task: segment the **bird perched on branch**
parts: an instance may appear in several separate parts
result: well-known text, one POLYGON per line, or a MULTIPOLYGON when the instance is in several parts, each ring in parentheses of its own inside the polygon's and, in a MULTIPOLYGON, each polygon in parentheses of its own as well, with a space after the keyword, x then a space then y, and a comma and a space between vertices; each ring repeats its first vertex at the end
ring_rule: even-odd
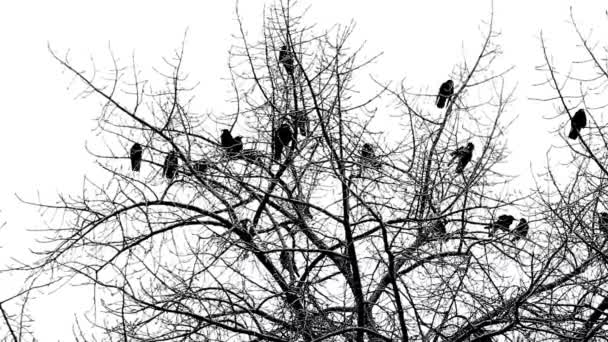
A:
POLYGON ((242 137, 240 136, 233 138, 230 132, 225 128, 222 132, 220 139, 221 145, 224 150, 229 157, 236 157, 243 149, 242 137))
POLYGON ((454 158, 450 161, 450 165, 454 160, 458 159, 458 163, 455 172, 461 174, 468 163, 471 161, 474 148, 474 144, 469 142, 466 146, 462 146, 449 154, 454 158))
POLYGON ((243 148, 242 136, 237 136, 233 139, 235 140, 235 144, 229 149, 229 155, 233 157, 235 157, 239 155, 242 152, 243 148))
POLYGON ((288 45, 283 45, 280 50, 279 55, 279 62, 282 64, 289 75, 293 75, 295 69, 293 56, 288 45))
POLYGON ((163 176, 167 178, 168 179, 172 179, 175 177, 179 163, 177 151, 170 151, 165 159, 165 161, 163 167, 163 176))
POLYGON ((143 153, 143 149, 141 145, 138 143, 134 143, 130 150, 130 156, 132 172, 133 171, 139 172, 140 170, 143 153))
POLYGON ((376 155, 374 150, 374 146, 368 143, 363 144, 361 151, 360 160, 361 167, 362 166, 370 166, 377 169, 381 167, 381 162, 376 155))
POLYGON ((585 127, 586 127, 587 121, 586 114, 584 110, 585 109, 579 109, 574 115, 571 120, 571 129, 568 137, 574 140, 578 138, 580 134, 580 130, 585 127))
POLYGON ((289 145, 293 138, 293 133, 291 127, 288 123, 284 122, 278 128, 275 132, 273 137, 274 157, 274 161, 280 162, 284 147, 289 145))
POLYGON ((519 240, 527 237, 529 230, 529 226, 527 221, 523 218, 521 218, 518 224, 513 230, 512 232, 514 236, 512 240, 513 241, 517 241, 519 240))
POLYGON ((508 232, 509 230, 510 225, 512 224, 515 219, 513 216, 509 215, 500 215, 496 221, 485 227, 489 230, 488 234, 489 236, 493 236, 496 231, 496 230, 500 229, 508 232))
POLYGON ((436 104, 438 108, 444 108, 447 101, 450 99, 454 92, 454 84, 452 80, 447 80, 447 81, 443 83, 440 87, 439 92, 436 98, 436 104))

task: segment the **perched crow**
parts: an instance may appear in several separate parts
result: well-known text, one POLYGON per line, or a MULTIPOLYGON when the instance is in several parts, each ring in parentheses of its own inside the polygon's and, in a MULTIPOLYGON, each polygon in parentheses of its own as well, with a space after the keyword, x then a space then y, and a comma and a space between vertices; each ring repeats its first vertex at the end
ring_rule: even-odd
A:
POLYGON ((381 162, 378 158, 375 153, 374 148, 371 144, 367 143, 363 144, 361 151, 360 162, 363 168, 363 166, 370 166, 374 168, 380 168, 382 163, 381 162))
POLYGON ((220 139, 222 148, 224 149, 229 157, 234 157, 238 155, 242 151, 243 147, 242 138, 240 135, 235 138, 233 138, 230 132, 225 128, 222 132, 220 139))
POLYGON ((288 145, 293 139, 293 135, 291 127, 288 123, 282 123, 276 131, 273 138, 274 152, 274 160, 280 162, 284 147, 288 145))
POLYGON ((455 172, 461 174, 468 163, 471 161, 474 148, 474 144, 469 142, 466 146, 462 146, 449 154, 453 157, 451 163, 456 159, 458 159, 458 163, 455 172))
POLYGON ((496 230, 500 229, 505 231, 509 231, 509 228, 515 219, 513 216, 509 215, 500 215, 496 221, 485 227, 489 230, 488 234, 489 236, 493 236, 496 231, 496 230))
POLYGON ((286 70, 288 74, 293 75, 294 71, 295 70, 293 57, 289 48, 287 45, 285 45, 281 47, 279 54, 279 62, 283 65, 286 70))
POLYGON ((574 115, 571 120, 571 129, 568 137, 571 139, 575 140, 579 137, 580 131, 582 128, 586 127, 587 122, 586 115, 584 109, 579 109, 574 115))
POLYGON ((599 227, 602 232, 608 236, 608 213, 605 212, 601 212, 599 215, 599 227))
POLYGON ((130 150, 130 157, 132 170, 138 172, 140 171, 141 164, 143 152, 143 148, 142 147, 139 143, 135 143, 130 150))
POLYGON ((517 241, 523 238, 526 238, 529 231, 529 226, 526 220, 527 219, 521 218, 518 225, 514 228, 512 232, 514 235, 512 241, 517 241))
POLYGON ((163 167, 163 176, 164 176, 168 179, 173 179, 177 171, 178 165, 179 164, 178 155, 176 151, 172 151, 170 152, 169 152, 165 160, 163 167))
POLYGON ((242 136, 238 136, 234 138, 235 144, 229 148, 228 153, 230 156, 235 157, 239 155, 242 152, 243 148, 242 136))
POLYGON ((221 142, 221 146, 225 149, 227 149, 234 145, 235 143, 235 141, 231 134, 229 130, 225 129, 223 129, 220 138, 221 142))
POLYGON ((444 108, 446 103, 454 93, 454 84, 452 80, 448 80, 442 84, 439 90, 439 92, 436 98, 436 104, 438 108, 444 108))

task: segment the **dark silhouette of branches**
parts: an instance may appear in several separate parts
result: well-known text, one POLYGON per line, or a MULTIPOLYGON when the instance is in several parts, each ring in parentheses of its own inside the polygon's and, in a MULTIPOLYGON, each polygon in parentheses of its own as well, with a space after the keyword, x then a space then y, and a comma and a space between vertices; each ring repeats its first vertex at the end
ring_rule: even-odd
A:
MULTIPOLYGON (((514 176, 497 172, 507 158, 507 112, 512 96, 507 67, 499 66, 501 51, 493 11, 483 26, 483 40, 474 43, 475 54, 446 62, 453 66, 448 86, 371 79, 378 92, 366 99, 360 95, 366 68, 376 57, 367 58, 350 42, 353 24, 320 32, 308 23, 298 2, 285 0, 267 8, 258 34, 248 35, 244 20, 236 10, 239 37, 228 58, 234 112, 203 115, 193 109, 196 89, 186 75, 186 42, 156 70, 161 85, 142 80, 136 62, 123 66, 114 58, 107 80, 103 68, 85 69, 48 47, 52 57, 79 82, 83 96, 102 100, 97 136, 105 142, 92 152, 105 177, 86 180, 81 195, 61 195, 56 204, 31 203, 50 213, 61 213, 62 221, 48 228, 45 247, 37 250, 39 261, 12 269, 32 275, 25 291, 41 286, 50 290, 69 282, 90 285, 102 317, 76 321, 75 334, 79 340, 212 341, 479 341, 560 338, 592 339, 603 334, 605 302, 605 236, 597 235, 605 181, 603 126, 582 92, 576 105, 569 105, 570 89, 564 89, 543 42, 547 81, 568 118, 559 116, 568 126, 573 108, 585 107, 588 121, 577 141, 565 139, 577 169, 566 185, 558 181, 557 169, 548 168, 551 191, 538 186, 533 195, 514 196, 505 190, 514 176), (519 225, 512 222, 527 222, 525 233, 519 225)), ((604 59, 593 57, 589 63, 605 74, 597 65, 604 59)), ((6 323, 13 321, 0 305, 6 323)), ((581 37, 586 52, 594 53, 581 37)))

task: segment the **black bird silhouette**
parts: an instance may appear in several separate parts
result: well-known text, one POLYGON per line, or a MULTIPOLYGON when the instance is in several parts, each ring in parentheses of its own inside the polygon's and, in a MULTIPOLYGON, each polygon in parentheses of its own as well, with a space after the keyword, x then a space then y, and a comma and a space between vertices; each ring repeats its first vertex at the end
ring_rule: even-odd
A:
POLYGON ((170 152, 169 152, 165 160, 163 167, 163 176, 167 178, 168 179, 173 179, 177 173, 177 169, 179 164, 178 155, 176 151, 172 151, 170 152))
POLYGON ((444 108, 446 103, 454 93, 454 84, 452 80, 448 80, 442 84, 439 90, 439 92, 436 98, 436 104, 438 108, 444 108))
POLYGON ((240 135, 235 138, 233 138, 230 132, 226 129, 223 129, 220 138, 221 145, 229 157, 234 157, 238 155, 242 151, 243 147, 242 138, 240 135))
POLYGON ((584 109, 579 109, 574 115, 571 120, 571 129, 568 137, 571 139, 575 140, 579 137, 580 131, 582 128, 586 127, 587 122, 586 115, 584 109))
POLYGON ((235 157, 239 155, 243 150, 243 147, 242 136, 238 136, 234 138, 235 144, 229 149, 228 154, 233 157, 235 157))
POLYGON ((361 151, 360 160, 361 167, 362 166, 370 166, 374 168, 380 168, 382 163, 381 162, 376 155, 374 150, 374 146, 368 143, 363 144, 361 151))
POLYGON ((291 127, 288 123, 282 123, 276 131, 273 138, 274 152, 274 161, 280 162, 284 147, 288 145, 293 139, 293 135, 291 127))
POLYGON ((512 224, 515 219, 513 216, 509 215, 500 215, 496 221, 485 227, 489 230, 488 234, 489 236, 493 236, 496 231, 496 230, 500 229, 508 232, 509 230, 510 225, 512 224))
POLYGON ((223 128, 220 138, 221 145, 224 149, 228 149, 229 148, 235 144, 235 141, 231 134, 229 130, 223 128))
POLYGON ((134 143, 130 150, 130 154, 131 166, 132 170, 138 172, 140 171, 141 163, 143 154, 143 150, 142 146, 138 143, 134 143))
POLYGON ((294 60, 290 50, 288 46, 287 45, 283 45, 280 50, 279 55, 279 62, 283 65, 286 70, 288 74, 293 75, 295 69, 294 64, 294 60))
POLYGON ((458 159, 458 163, 455 172, 461 174, 468 163, 471 161, 474 148, 474 144, 469 142, 466 146, 462 146, 449 154, 453 157, 450 164, 456 159, 458 159))
POLYGON ((602 232, 608 236, 608 213, 604 212, 601 212, 599 215, 599 227, 602 232))
POLYGON ((517 241, 519 240, 527 237, 529 230, 529 225, 525 218, 521 218, 517 226, 513 229, 512 233, 514 234, 512 241, 517 241))

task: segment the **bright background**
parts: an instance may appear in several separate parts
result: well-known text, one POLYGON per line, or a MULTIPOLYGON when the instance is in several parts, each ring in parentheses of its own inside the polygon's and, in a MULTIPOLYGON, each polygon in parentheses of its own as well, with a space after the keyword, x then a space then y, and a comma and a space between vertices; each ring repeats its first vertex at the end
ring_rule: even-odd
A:
MULTIPOLYGON (((101 103, 99 98, 75 99, 82 88, 51 56, 47 49, 47 43, 61 56, 68 52, 79 67, 90 70, 94 62, 105 70, 110 66, 109 45, 117 58, 128 65, 133 55, 144 76, 155 75, 151 67, 161 65, 163 56, 169 56, 180 46, 186 30, 185 67, 192 81, 200 81, 196 111, 220 113, 233 111, 225 99, 231 98, 227 69, 227 56, 231 45, 240 43, 232 36, 238 33, 234 1, 90 1, 5 1, 0 4, 0 39, 2 50, 0 57, 0 151, 3 157, 0 178, 0 224, 7 223, 0 231, 0 267, 10 261, 10 257, 26 258, 29 249, 36 247, 28 230, 45 228, 45 221, 36 208, 21 203, 15 195, 34 201, 39 197, 53 203, 58 193, 78 194, 82 187, 83 177, 94 170, 94 159, 87 153, 86 144, 100 139, 91 135, 101 103)), ((357 24, 350 46, 365 42, 367 56, 382 52, 381 58, 366 71, 383 81, 398 81, 405 78, 408 85, 431 92, 435 91, 464 56, 470 58, 479 50, 485 26, 481 22, 489 18, 490 1, 474 0, 463 1, 441 0, 411 1, 396 0, 354 1, 350 0, 309 1, 308 23, 318 23, 318 28, 327 28, 336 23, 347 24, 352 18, 357 24)), ((510 118, 519 117, 510 129, 508 141, 510 151, 509 174, 520 175, 518 182, 524 187, 530 186, 532 173, 541 171, 546 161, 546 152, 551 145, 559 144, 559 139, 551 138, 558 122, 544 119, 555 114, 553 104, 529 100, 547 92, 532 85, 542 81, 546 75, 535 69, 543 60, 539 37, 542 30, 557 65, 568 68, 568 61, 581 59, 574 30, 569 22, 571 5, 584 33, 594 28, 593 37, 607 37, 608 19, 606 1, 526 0, 496 0, 495 5, 495 26, 503 35, 497 40, 504 52, 499 65, 516 67, 507 77, 510 86, 517 85, 516 100, 509 110, 510 118)), ((70 288, 37 300, 32 307, 38 338, 44 341, 70 340, 74 314, 91 306, 90 290, 70 288)), ((246 1, 240 2, 240 13, 252 38, 260 34, 263 7, 272 1, 246 1)), ((0 301, 16 285, 6 276, 0 276, 0 301)))

